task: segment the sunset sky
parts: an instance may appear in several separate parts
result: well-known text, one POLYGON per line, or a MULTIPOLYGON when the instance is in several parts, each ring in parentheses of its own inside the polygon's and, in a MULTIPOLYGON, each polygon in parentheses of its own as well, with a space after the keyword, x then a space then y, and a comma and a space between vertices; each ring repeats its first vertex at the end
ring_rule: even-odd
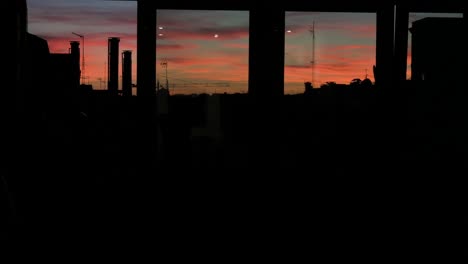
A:
MULTIPOLYGON (((249 23, 247 11, 204 11, 158 10, 157 23, 157 75, 161 83, 165 82, 165 70, 159 65, 163 61, 167 62, 168 77, 172 93, 181 93, 246 92, 248 79, 248 35, 249 23), (229 87, 217 86, 213 83, 226 83, 229 87)), ((374 80, 372 67, 375 63, 375 32, 376 14, 292 12, 286 12, 285 81, 285 94, 302 93, 304 89, 303 81, 312 81, 312 71, 310 63, 312 56, 312 37, 309 30, 315 21, 316 48, 315 87, 329 80, 340 83, 348 83, 355 78, 365 78, 367 69, 369 79, 374 80)), ((120 51, 133 50, 133 83, 136 83, 136 2, 120 2, 97 0, 28 0, 29 32, 44 38, 48 41, 51 53, 67 53, 69 48, 69 41, 81 39, 71 33, 83 34, 85 41, 86 82, 92 84, 95 89, 105 89, 107 77, 107 38, 112 37, 120 37, 120 51)), ((424 14, 411 14, 410 22, 428 16, 424 14)))

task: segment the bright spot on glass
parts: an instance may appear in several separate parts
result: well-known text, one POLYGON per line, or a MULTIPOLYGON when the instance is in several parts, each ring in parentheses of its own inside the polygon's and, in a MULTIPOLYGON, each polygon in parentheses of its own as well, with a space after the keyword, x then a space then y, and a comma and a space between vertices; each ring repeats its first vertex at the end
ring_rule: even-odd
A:
POLYGON ((218 38, 219 36, 220 35, 216 34, 215 33, 214 38, 218 38))

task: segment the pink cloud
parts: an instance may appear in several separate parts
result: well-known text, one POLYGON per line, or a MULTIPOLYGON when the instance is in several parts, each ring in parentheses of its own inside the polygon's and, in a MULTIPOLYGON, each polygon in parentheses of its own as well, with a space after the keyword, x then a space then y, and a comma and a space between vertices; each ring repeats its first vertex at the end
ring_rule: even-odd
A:
POLYGON ((336 45, 328 45, 324 47, 321 47, 321 51, 325 53, 344 52, 371 52, 375 51, 375 45, 361 45, 363 44, 357 45, 359 44, 346 45, 340 44, 342 45, 338 45, 334 44, 336 45))
POLYGON ((96 25, 103 26, 114 26, 118 25, 121 26, 136 25, 137 18, 136 13, 136 4, 132 7, 115 8, 115 6, 110 6, 107 9, 104 5, 100 7, 90 6, 87 8, 79 7, 54 5, 43 9, 39 9, 33 8, 30 13, 31 13, 29 21, 31 23, 48 23, 81 25, 82 26, 96 25))
POLYGON ((166 61, 172 64, 183 67, 195 66, 200 67, 215 68, 219 68, 225 66, 238 66, 247 67, 247 63, 243 61, 248 59, 246 58, 237 57, 233 56, 226 55, 222 56, 210 57, 173 57, 165 58, 166 61))
POLYGON ((183 45, 181 44, 163 44, 158 43, 156 47, 157 51, 177 51, 184 50, 195 49, 199 47, 198 45, 190 44, 183 45))
MULTIPOLYGON (((368 25, 367 24, 363 24, 347 23, 341 22, 339 23, 330 23, 316 24, 315 29, 316 35, 318 35, 322 32, 338 32, 343 35, 350 35, 354 37, 375 37, 376 33, 376 23, 368 25)), ((300 35, 305 33, 309 34, 310 25, 290 25, 286 28, 292 31, 287 35, 300 35)))
POLYGON ((218 35, 218 39, 223 40, 228 40, 237 39, 248 38, 248 29, 236 27, 224 27, 218 28, 208 28, 186 29, 177 28, 173 29, 166 29, 160 39, 165 40, 179 40, 183 39, 198 40, 210 40, 214 39, 214 34, 218 35))
POLYGON ((247 50, 249 49, 249 45, 246 43, 226 43, 225 42, 224 47, 228 48, 237 49, 242 49, 247 50))

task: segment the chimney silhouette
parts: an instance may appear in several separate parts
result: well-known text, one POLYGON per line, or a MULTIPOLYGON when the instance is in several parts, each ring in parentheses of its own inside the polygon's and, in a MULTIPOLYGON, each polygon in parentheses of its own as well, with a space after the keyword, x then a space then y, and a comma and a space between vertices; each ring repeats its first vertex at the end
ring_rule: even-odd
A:
POLYGON ((80 83, 81 70, 80 67, 80 42, 78 41, 70 41, 70 53, 72 58, 73 72, 74 86, 78 87, 80 83))
POLYGON ((118 79, 119 57, 119 46, 120 38, 113 37, 108 39, 108 91, 113 94, 117 95, 118 91, 118 79))
POLYGON ((128 50, 124 50, 122 54, 122 88, 123 96, 131 96, 132 94, 132 51, 128 50))

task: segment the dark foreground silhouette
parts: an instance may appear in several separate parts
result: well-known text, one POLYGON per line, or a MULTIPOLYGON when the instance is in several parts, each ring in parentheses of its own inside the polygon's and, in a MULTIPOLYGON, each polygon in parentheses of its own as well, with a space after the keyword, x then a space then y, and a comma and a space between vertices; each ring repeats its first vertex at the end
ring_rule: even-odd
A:
MULTIPOLYGON (((316 260, 383 262, 434 260, 447 263, 462 248, 453 244, 450 234, 459 234, 464 206, 457 206, 462 199, 423 185, 435 174, 437 185, 444 176, 462 172, 467 159, 466 92, 463 77, 443 78, 349 86, 331 85, 318 89, 308 89, 301 95, 250 94, 179 96, 150 95, 137 97, 94 91, 88 86, 79 86, 79 57, 75 51, 68 54, 50 54, 46 41, 26 32, 25 26, 17 38, 17 59, 14 113, 5 120, 5 166, 0 174, 1 238, 22 251, 18 258, 38 249, 49 259, 61 251, 73 251, 66 260, 87 253, 83 246, 102 252, 104 247, 112 249, 106 257, 128 253, 134 245, 142 253, 132 254, 132 263, 141 256, 197 261, 265 261, 298 262, 305 259, 316 260)), ((270 72, 259 72, 252 83, 258 85, 270 72)), ((267 51, 258 56, 274 61, 267 51)), ((384 76, 387 72, 379 68, 377 76, 384 76)), ((425 67, 419 67, 422 76, 426 79, 425 67)), ((263 32, 259 20, 255 32, 263 32)), ((256 91, 268 91, 271 87, 265 86, 256 91)))

